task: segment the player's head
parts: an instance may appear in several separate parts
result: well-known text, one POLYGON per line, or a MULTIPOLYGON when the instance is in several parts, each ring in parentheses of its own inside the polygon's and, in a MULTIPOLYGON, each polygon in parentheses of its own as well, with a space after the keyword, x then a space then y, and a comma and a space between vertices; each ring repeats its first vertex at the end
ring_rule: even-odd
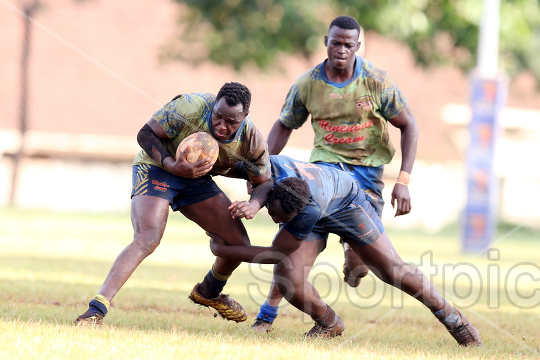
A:
POLYGON ((221 88, 218 93, 216 97, 216 103, 220 101, 223 97, 227 105, 232 107, 242 103, 242 108, 243 112, 247 115, 249 111, 251 100, 251 93, 249 89, 244 85, 237 82, 233 82, 229 83, 225 83, 221 88))
POLYGON ((349 16, 342 15, 335 18, 331 23, 329 27, 329 33, 334 26, 346 30, 357 30, 358 34, 360 34, 360 26, 356 19, 353 18, 349 16))
POLYGON ((327 52, 329 64, 337 71, 342 71, 354 67, 355 58, 355 54, 360 48, 361 44, 359 40, 361 29, 359 23, 353 18, 349 16, 339 16, 330 23, 328 35, 325 36, 324 43, 327 48, 327 52))
POLYGON ((216 99, 211 118, 213 133, 217 139, 222 141, 232 139, 240 126, 248 115, 251 101, 251 91, 245 86, 235 81, 230 83, 225 83, 217 94, 216 99))
POLYGON ((289 177, 280 182, 271 192, 268 202, 268 212, 274 222, 279 223, 286 223, 293 219, 297 214, 303 210, 309 200, 310 194, 309 188, 306 182, 299 178, 293 177, 289 177))

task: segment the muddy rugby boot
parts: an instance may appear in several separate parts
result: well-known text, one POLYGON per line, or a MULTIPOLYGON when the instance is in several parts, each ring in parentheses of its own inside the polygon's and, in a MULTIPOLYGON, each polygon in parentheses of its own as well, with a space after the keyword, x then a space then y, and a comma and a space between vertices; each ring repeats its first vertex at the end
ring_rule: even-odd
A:
POLYGON ((261 319, 257 319, 253 325, 251 327, 252 330, 259 332, 263 332, 270 333, 272 329, 272 322, 268 322, 266 321, 261 319))
POLYGON ((479 332, 474 327, 465 316, 447 302, 445 301, 444 307, 438 311, 433 313, 446 328, 448 331, 461 346, 479 346, 483 345, 479 332))
POLYGON ((190 300, 195 303, 202 306, 214 308, 219 314, 219 315, 225 319, 237 322, 244 322, 247 318, 246 313, 243 307, 236 301, 225 294, 220 294, 217 298, 208 299, 203 297, 198 293, 198 289, 199 283, 197 283, 189 296, 190 300))

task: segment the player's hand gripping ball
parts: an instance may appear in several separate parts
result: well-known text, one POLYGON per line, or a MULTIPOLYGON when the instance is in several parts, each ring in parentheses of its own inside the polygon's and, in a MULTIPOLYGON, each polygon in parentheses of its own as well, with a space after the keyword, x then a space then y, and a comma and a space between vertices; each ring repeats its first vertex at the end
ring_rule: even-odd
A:
POLYGON ((216 161, 219 155, 219 146, 217 141, 211 134, 204 132, 197 132, 186 137, 180 144, 177 149, 176 158, 180 157, 187 147, 189 148, 186 158, 187 162, 194 163, 205 158, 209 158, 209 161, 216 161))

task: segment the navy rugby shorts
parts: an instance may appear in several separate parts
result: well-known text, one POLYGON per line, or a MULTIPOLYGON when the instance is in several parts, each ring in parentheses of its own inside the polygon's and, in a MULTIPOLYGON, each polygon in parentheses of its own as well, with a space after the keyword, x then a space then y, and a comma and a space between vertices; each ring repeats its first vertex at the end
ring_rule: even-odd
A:
POLYGON ((145 164, 133 165, 132 176, 132 190, 131 197, 138 195, 154 196, 168 200, 173 211, 177 211, 180 207, 198 203, 218 195, 223 192, 208 174, 199 178, 186 178, 175 175, 159 167, 145 164))
POLYGON ((318 221, 305 241, 311 241, 323 239, 326 244, 329 233, 336 234, 344 241, 357 246, 363 246, 370 245, 378 239, 384 231, 384 227, 379 216, 371 205, 369 201, 362 196, 358 196, 357 201, 353 201, 348 208, 323 218, 318 221))

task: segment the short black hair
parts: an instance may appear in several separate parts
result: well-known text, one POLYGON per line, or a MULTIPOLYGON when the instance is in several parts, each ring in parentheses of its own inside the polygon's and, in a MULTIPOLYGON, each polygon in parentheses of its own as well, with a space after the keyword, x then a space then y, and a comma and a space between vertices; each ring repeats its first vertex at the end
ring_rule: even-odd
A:
POLYGON ((221 98, 225 97, 226 102, 228 106, 234 106, 240 103, 243 105, 243 109, 244 113, 248 112, 250 107, 251 99, 251 92, 246 86, 241 84, 237 82, 230 82, 223 85, 219 91, 216 97, 216 104, 221 98))
POLYGON ((360 35, 361 29, 360 31, 360 26, 356 19, 353 18, 349 16, 343 15, 335 18, 331 23, 329 27, 329 31, 334 26, 336 26, 342 29, 348 30, 352 30, 356 29, 360 35))
POLYGON ((306 182, 299 178, 293 177, 289 177, 280 182, 273 190, 270 196, 269 202, 275 200, 279 200, 282 208, 285 213, 289 214, 302 211, 308 202, 310 195, 310 191, 306 182))

